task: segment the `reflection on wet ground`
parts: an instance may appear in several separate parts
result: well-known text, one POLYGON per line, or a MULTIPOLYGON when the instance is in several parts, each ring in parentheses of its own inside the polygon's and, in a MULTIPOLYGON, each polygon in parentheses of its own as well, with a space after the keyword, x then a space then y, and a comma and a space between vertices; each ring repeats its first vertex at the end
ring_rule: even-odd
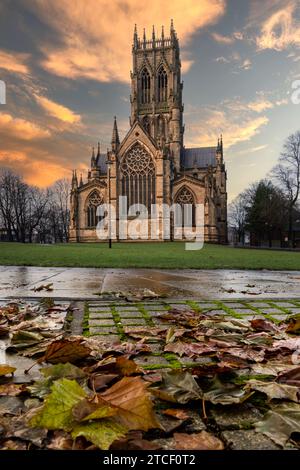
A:
POLYGON ((149 289, 159 295, 170 298, 204 299, 265 298, 275 298, 300 297, 300 271, 281 271, 219 270, 175 270, 147 269, 69 268, 17 267, 0 267, 0 298, 7 298, 26 297, 30 298, 41 297, 49 297, 73 299, 97 299, 100 293, 137 291, 144 289, 149 289), (53 284, 53 291, 37 291, 33 289, 45 284, 53 284))

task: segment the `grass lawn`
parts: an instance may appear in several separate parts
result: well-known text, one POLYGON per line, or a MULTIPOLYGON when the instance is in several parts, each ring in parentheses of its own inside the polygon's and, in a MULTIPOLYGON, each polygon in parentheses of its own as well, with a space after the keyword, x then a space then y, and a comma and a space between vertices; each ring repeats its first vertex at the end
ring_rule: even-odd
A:
POLYGON ((0 243, 0 265, 49 266, 130 268, 136 267, 145 268, 172 268, 223 269, 233 268, 246 269, 300 270, 300 252, 296 252, 246 249, 241 249, 224 246, 212 245, 205 245, 203 249, 198 251, 186 251, 184 242, 167 242, 165 243, 114 243, 111 250, 105 243, 81 244, 36 245, 13 243, 0 243))

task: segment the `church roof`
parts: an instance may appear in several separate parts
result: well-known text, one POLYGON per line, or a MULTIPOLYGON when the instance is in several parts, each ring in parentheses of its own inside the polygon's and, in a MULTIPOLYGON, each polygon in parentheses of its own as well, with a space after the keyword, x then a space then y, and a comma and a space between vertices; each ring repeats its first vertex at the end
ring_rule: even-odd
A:
POLYGON ((189 169, 195 167, 200 168, 204 168, 208 166, 216 166, 216 155, 217 147, 200 147, 196 148, 185 148, 183 151, 182 160, 182 164, 184 168, 189 169))
POLYGON ((99 159, 99 155, 96 160, 96 164, 97 168, 99 168, 101 172, 102 173, 106 174, 107 172, 107 164, 106 166, 107 155, 101 153, 99 159))

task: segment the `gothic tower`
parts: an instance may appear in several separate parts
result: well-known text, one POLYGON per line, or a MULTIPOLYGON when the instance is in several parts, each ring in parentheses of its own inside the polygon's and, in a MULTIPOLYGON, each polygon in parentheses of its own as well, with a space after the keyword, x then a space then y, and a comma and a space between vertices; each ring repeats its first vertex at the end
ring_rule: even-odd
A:
POLYGON ((165 37, 163 27, 160 38, 156 38, 154 27, 151 38, 147 40, 145 30, 142 39, 139 38, 135 26, 132 51, 133 63, 133 70, 131 74, 131 127, 137 119, 146 131, 160 147, 169 147, 170 155, 176 170, 180 171, 180 159, 183 146, 183 117, 181 67, 178 38, 171 21, 170 35, 165 37))

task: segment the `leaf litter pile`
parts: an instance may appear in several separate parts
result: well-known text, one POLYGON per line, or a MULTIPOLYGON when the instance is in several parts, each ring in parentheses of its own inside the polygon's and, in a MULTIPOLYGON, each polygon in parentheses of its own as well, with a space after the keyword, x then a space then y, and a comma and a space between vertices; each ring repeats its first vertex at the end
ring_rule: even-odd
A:
POLYGON ((281 448, 299 448, 300 418, 300 367, 297 363, 300 349, 300 318, 292 315, 287 321, 276 324, 268 320, 255 319, 251 321, 186 310, 172 310, 160 314, 161 325, 157 327, 126 327, 126 334, 132 341, 110 343, 99 339, 69 335, 63 327, 67 306, 43 305, 31 306, 14 303, 0 308, 0 334, 9 354, 10 364, 0 364, 0 449, 69 449, 92 450, 102 449, 143 450, 167 449, 190 450, 222 450, 229 447, 215 417, 218 412, 228 411, 237 416, 241 407, 258 410, 258 418, 251 423, 252 434, 260 433, 281 448), (185 358, 194 366, 184 367, 144 369, 134 361, 135 356, 151 354, 152 343, 157 341, 164 352, 180 359, 185 358), (14 360, 21 356, 32 359, 31 367, 19 376, 15 374, 14 360), (32 371, 40 376, 34 380, 32 371))

